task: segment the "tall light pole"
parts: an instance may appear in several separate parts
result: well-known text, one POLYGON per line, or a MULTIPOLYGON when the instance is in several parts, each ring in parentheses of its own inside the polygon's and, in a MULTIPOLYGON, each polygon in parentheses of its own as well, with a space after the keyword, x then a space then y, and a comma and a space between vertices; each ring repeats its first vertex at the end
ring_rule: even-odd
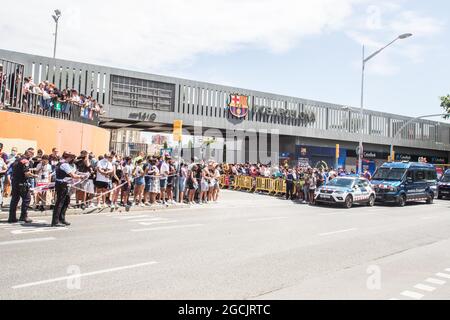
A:
POLYGON ((363 146, 364 124, 364 90, 365 70, 365 66, 367 62, 377 55, 382 51, 394 43, 398 40, 402 40, 411 37, 412 35, 411 33, 407 33, 399 36, 395 39, 382 48, 372 54, 366 58, 365 55, 365 48, 363 45, 362 56, 362 70, 361 93, 361 102, 360 115, 359 132, 360 138, 358 152, 358 173, 360 174, 364 171, 362 170, 363 150, 363 146))
MULTIPOLYGON (((446 113, 442 114, 434 114, 421 116, 411 119, 402 126, 395 134, 392 140, 390 147, 390 159, 393 163, 395 161, 394 152, 394 144, 396 140, 400 135, 405 128, 412 123, 413 123, 418 120, 428 118, 441 116, 444 117, 450 116, 450 113, 446 113)), ((440 123, 436 124, 439 125, 439 124, 440 123)))
POLYGON ((55 32, 54 37, 55 35, 54 44, 54 51, 53 58, 56 58, 56 51, 57 41, 58 27, 58 23, 61 16, 61 11, 57 9, 53 11, 56 14, 52 15, 52 16, 54 20, 56 25, 55 30, 55 32))

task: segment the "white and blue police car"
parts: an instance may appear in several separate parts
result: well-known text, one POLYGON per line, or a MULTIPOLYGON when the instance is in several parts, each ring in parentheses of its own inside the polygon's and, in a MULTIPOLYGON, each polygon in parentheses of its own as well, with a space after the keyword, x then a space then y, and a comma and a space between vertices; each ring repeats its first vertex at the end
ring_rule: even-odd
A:
POLYGON ((359 204, 371 206, 374 206, 376 199, 376 194, 370 183, 367 179, 360 177, 338 177, 334 179, 318 189, 315 194, 315 201, 318 205, 322 203, 329 204, 343 205, 346 208, 350 209, 355 204, 359 204))

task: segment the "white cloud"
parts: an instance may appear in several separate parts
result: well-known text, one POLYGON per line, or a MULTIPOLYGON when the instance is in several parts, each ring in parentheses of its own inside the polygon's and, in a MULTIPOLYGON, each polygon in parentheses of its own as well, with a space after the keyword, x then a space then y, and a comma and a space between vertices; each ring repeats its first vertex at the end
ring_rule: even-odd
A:
POLYGON ((368 54, 384 46, 400 34, 409 33, 413 33, 413 38, 408 39, 397 43, 369 62, 367 69, 368 73, 386 76, 395 75, 400 69, 398 64, 393 61, 405 61, 408 63, 422 63, 426 54, 432 47, 429 40, 434 36, 438 35, 443 29, 445 23, 429 16, 425 16, 421 13, 409 10, 406 11, 402 9, 410 4, 408 0, 400 0, 395 3, 387 2, 372 1, 374 4, 369 3, 363 15, 353 17, 345 34, 359 44, 366 46, 368 54))
POLYGON ((151 1, 133 0, 90 1, 86 0, 72 1, 41 0, 37 6, 36 1, 25 0, 18 2, 10 1, 2 4, 2 12, 10 12, 0 18, 0 37, 4 48, 47 55, 52 53, 52 43, 53 22, 50 16, 53 8, 62 10, 58 50, 58 56, 63 58, 149 70, 156 70, 161 67, 182 62, 200 54, 223 54, 250 47, 280 52, 288 50, 298 43, 303 37, 317 35, 342 28, 352 13, 353 6, 361 0, 281 0, 277 1, 265 0, 248 0, 244 1, 232 0, 155 0, 151 1))
POLYGON ((444 25, 442 22, 430 17, 423 16, 418 13, 411 11, 406 11, 400 13, 395 20, 390 23, 390 28, 394 31, 400 34, 407 32, 412 33, 417 37, 432 36, 442 31, 444 25))

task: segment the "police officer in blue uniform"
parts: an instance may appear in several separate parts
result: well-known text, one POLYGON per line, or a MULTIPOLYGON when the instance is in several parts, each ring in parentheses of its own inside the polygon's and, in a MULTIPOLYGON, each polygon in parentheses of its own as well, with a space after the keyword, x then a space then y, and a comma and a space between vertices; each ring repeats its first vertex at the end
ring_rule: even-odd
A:
POLYGON ((30 188, 31 186, 30 179, 37 176, 32 173, 31 166, 31 160, 34 155, 34 148, 30 148, 25 151, 24 156, 16 160, 12 166, 12 173, 11 184, 12 190, 8 223, 15 223, 19 222, 32 223, 32 220, 28 218, 28 208, 31 201, 31 193, 30 188), (16 211, 20 199, 22 199, 20 220, 17 220, 16 211))
POLYGON ((76 169, 74 165, 76 156, 73 154, 66 151, 63 155, 61 160, 56 167, 56 179, 55 183, 56 199, 54 210, 53 209, 52 227, 65 227, 70 225, 70 223, 66 221, 65 216, 66 211, 70 203, 70 197, 69 182, 73 179, 80 179, 84 177, 83 175, 76 175, 76 169))

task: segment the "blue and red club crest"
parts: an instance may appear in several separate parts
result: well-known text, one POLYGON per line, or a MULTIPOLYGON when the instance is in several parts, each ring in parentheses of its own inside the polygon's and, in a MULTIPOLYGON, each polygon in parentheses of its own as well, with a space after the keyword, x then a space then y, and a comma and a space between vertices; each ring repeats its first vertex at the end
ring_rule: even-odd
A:
POLYGON ((239 118, 243 118, 247 116, 249 112, 249 107, 248 102, 249 98, 248 96, 238 95, 230 95, 230 99, 228 105, 231 114, 236 117, 239 118))

